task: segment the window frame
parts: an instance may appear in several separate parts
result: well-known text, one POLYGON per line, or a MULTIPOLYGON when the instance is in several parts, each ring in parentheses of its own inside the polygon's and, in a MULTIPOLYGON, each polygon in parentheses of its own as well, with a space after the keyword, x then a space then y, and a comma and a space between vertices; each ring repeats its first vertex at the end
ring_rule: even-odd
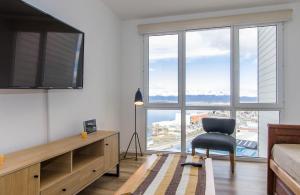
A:
POLYGON ((145 35, 144 38, 144 87, 144 91, 143 89, 144 95, 145 107, 150 107, 171 108, 179 108, 180 106, 180 102, 182 102, 182 80, 180 72, 181 72, 183 68, 182 65, 183 58, 182 57, 182 47, 181 43, 183 42, 181 34, 178 32, 166 32, 168 33, 149 34, 145 35), (177 85, 178 89, 178 102, 176 103, 160 103, 158 102, 154 103, 150 103, 149 100, 149 37, 152 36, 162 36, 164 35, 177 35, 178 37, 178 75, 177 73, 178 79, 177 85))
POLYGON ((201 31, 217 29, 223 29, 228 28, 230 31, 230 85, 230 97, 229 104, 227 105, 190 105, 186 104, 185 98, 186 96, 186 71, 185 73, 186 67, 186 46, 185 48, 186 39, 184 39, 184 52, 183 50, 184 56, 184 70, 183 74, 184 84, 183 88, 184 92, 183 97, 184 95, 184 101, 183 103, 186 108, 201 108, 201 110, 209 110, 212 108, 217 108, 214 110, 222 110, 229 109, 232 107, 234 98, 233 93, 232 71, 233 69, 233 58, 232 53, 234 52, 231 52, 233 47, 232 36, 232 27, 234 26, 221 26, 223 27, 204 28, 200 29, 196 29, 188 30, 184 31, 184 38, 186 33, 186 32, 190 32, 201 31))
POLYGON ((258 109, 264 108, 271 109, 282 109, 283 105, 283 48, 283 23, 266 23, 268 24, 250 25, 243 25, 233 26, 233 40, 234 38, 233 45, 233 61, 234 59, 233 66, 233 85, 234 85, 233 89, 234 93, 233 102, 233 107, 241 109, 245 108, 258 109), (239 52, 239 30, 244 28, 259 27, 263 27, 266 26, 276 26, 277 40, 277 52, 276 75, 277 73, 276 82, 277 86, 276 87, 276 103, 240 103, 240 74, 239 69, 240 71, 239 52))
MULTIPOLYGON (((219 110, 230 111, 230 118, 236 118, 236 111, 279 111, 279 122, 281 121, 284 101, 283 78, 283 23, 279 22, 280 23, 266 23, 262 24, 240 25, 224 26, 209 28, 194 29, 181 31, 173 31, 162 33, 151 33, 143 35, 143 74, 144 78, 143 83, 143 89, 145 104, 144 108, 145 116, 145 132, 147 132, 147 110, 181 110, 181 152, 186 154, 186 123, 185 119, 187 110, 219 110), (186 32, 204 30, 214 29, 218 28, 230 28, 230 105, 187 105, 185 100, 186 94, 186 36, 185 38, 186 32), (277 81, 277 103, 240 103, 239 100, 240 89, 239 82, 239 37, 238 38, 239 29, 250 27, 260 27, 263 26, 276 26, 277 38, 277 63, 276 67, 277 81), (178 34, 178 103, 149 103, 149 37, 152 36, 173 35, 171 34, 178 34)), ((149 153, 158 152, 147 149, 147 135, 145 135, 145 151, 149 153)), ((239 158, 252 160, 254 158, 246 157, 237 157, 239 158)), ((236 134, 236 130, 233 135, 235 138, 236 134)), ((261 159, 261 157, 257 157, 256 159, 261 159)))

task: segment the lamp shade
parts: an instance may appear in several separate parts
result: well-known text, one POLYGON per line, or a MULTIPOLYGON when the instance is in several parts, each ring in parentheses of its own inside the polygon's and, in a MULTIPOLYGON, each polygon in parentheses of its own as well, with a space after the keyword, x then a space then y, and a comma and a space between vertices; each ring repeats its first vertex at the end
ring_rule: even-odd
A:
POLYGON ((135 105, 139 105, 137 106, 142 105, 143 105, 143 99, 142 94, 140 90, 140 88, 138 88, 137 92, 136 92, 134 101, 135 105))

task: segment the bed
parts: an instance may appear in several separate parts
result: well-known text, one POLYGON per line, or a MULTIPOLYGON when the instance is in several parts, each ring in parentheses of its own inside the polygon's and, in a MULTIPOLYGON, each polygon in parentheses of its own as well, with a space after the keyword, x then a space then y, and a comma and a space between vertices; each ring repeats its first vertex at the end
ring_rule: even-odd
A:
POLYGON ((268 194, 271 195, 275 194, 280 195, 300 195, 300 125, 278 125, 270 124, 268 127, 269 131, 268 138, 268 194))

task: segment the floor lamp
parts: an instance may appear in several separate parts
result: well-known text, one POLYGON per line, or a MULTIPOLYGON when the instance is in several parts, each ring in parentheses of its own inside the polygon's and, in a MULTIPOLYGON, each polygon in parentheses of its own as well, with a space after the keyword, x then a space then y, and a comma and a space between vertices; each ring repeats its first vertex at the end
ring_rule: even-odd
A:
POLYGON ((132 141, 133 141, 133 137, 135 141, 134 144, 135 142, 135 160, 137 160, 138 151, 137 150, 137 141, 139 146, 140 151, 140 155, 143 156, 142 152, 139 138, 138 134, 136 130, 136 125, 137 127, 136 122, 137 124, 136 119, 136 110, 137 106, 140 106, 144 104, 143 101, 142 92, 141 94, 140 88, 138 88, 137 92, 136 92, 134 101, 135 109, 135 125, 134 132, 131 138, 128 146, 125 153, 124 158, 125 159, 132 141))

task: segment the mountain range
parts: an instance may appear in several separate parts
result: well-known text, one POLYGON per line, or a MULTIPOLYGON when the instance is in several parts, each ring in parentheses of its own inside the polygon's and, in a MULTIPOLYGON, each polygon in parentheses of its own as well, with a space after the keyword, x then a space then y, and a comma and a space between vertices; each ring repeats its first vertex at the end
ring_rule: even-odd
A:
MULTIPOLYGON (((230 96, 228 95, 187 95, 186 97, 186 101, 189 102, 198 102, 217 103, 226 103, 230 102, 230 96)), ((150 96, 149 98, 149 102, 176 102, 178 101, 178 97, 176 96, 150 96)), ((240 98, 241 102, 245 102, 250 103, 255 102, 257 101, 257 97, 253 97, 243 96, 240 98)))

